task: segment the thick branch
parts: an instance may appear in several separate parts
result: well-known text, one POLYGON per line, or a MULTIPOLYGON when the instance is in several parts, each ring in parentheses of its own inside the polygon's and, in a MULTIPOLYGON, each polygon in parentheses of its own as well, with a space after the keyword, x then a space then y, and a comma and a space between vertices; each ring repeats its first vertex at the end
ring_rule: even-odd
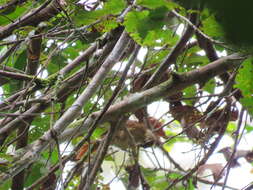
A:
MULTIPOLYGON (((13 79, 17 80, 30 81, 35 77, 33 76, 20 73, 12 72, 0 70, 0 76, 2 76, 13 79)), ((41 83, 44 80, 42 79, 37 79, 39 78, 35 79, 35 82, 41 83)))
MULTIPOLYGON (((174 75, 167 81, 158 86, 152 88, 139 93, 133 94, 124 100, 110 107, 108 111, 105 114, 102 122, 116 119, 124 113, 132 112, 160 98, 177 93, 178 92, 187 87, 199 82, 204 79, 208 80, 233 68, 237 67, 244 58, 236 54, 235 54, 222 58, 216 61, 198 69, 179 75, 174 75)), ((33 162, 37 160, 41 152, 46 148, 49 143, 53 143, 53 141, 50 130, 38 140, 33 143, 27 152, 23 156, 16 165, 9 169, 8 173, 0 175, 0 184, 12 177, 21 171, 33 162)), ((86 130, 87 128, 92 122, 96 116, 98 116, 101 112, 95 112, 85 121, 81 127, 77 127, 65 132, 65 135, 70 134, 72 135, 79 131, 86 130)), ((58 128, 58 127, 53 130, 58 130, 57 133, 60 134, 60 132, 64 130, 64 128, 58 128)))
POLYGON ((0 29, 0 40, 1 40, 7 37, 12 34, 13 31, 23 26, 29 25, 33 25, 35 26, 41 22, 44 21, 46 21, 53 17, 60 12, 60 8, 58 3, 57 0, 53 0, 51 3, 51 0, 48 0, 40 7, 36 9, 31 11, 27 14, 21 18, 19 18, 15 21, 5 26, 0 29))
POLYGON ((26 1, 28 0, 11 0, 9 1, 5 4, 0 6, 0 9, 3 13, 3 11, 7 11, 11 9, 12 11, 12 9, 15 10, 16 6, 19 5, 20 5, 26 1))

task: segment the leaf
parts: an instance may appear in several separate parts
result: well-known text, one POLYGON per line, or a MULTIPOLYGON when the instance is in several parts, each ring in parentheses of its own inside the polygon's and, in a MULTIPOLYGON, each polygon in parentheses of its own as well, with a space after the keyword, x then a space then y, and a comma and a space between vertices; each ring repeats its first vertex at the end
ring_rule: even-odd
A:
POLYGON ((243 95, 243 98, 240 99, 240 103, 244 106, 251 115, 253 115, 253 75, 253 58, 249 58, 242 63, 242 67, 240 68, 235 80, 236 82, 235 87, 240 89, 243 95))
POLYGON ((252 131, 253 131, 253 126, 251 125, 246 124, 245 129, 248 133, 252 131))
POLYGON ((209 63, 209 61, 206 56, 201 56, 196 53, 188 52, 186 54, 181 56, 182 62, 180 62, 178 63, 179 67, 178 71, 181 72, 183 72, 190 71, 199 67, 200 66, 207 65, 205 64, 209 63))
POLYGON ((202 25, 203 25, 201 29, 208 35, 212 37, 221 38, 219 37, 224 36, 224 33, 222 28, 218 22, 216 20, 214 16, 215 15, 210 15, 210 16, 203 20, 202 25))
POLYGON ((125 8, 126 4, 124 0, 110 0, 106 2, 102 8, 94 11, 87 11, 80 8, 77 8, 75 12, 76 13, 73 18, 74 22, 78 25, 86 25, 90 24, 103 17, 107 15, 114 15, 118 14, 125 8))
MULTIPOLYGON (((188 98, 195 97, 196 93, 196 86, 194 85, 191 86, 183 90, 184 93, 184 97, 188 98)), ((197 99, 192 99, 188 100, 184 100, 184 102, 188 105, 192 105, 192 107, 195 103, 197 99)))
POLYGON ((2 161, 3 164, 3 161, 12 162, 13 160, 13 156, 12 156, 8 154, 0 153, 0 166, 2 161))
POLYGON ((100 24, 103 26, 103 30, 100 32, 107 32, 111 31, 111 30, 116 28, 118 25, 118 24, 115 18, 112 17, 111 19, 107 19, 100 24))
POLYGON ((21 6, 17 6, 11 7, 11 8, 7 10, 5 9, 2 11, 0 11, 0 26, 6 25, 10 23, 20 17, 26 12, 27 12, 27 10, 31 9, 31 6, 33 2, 31 1, 26 1, 26 3, 21 6))
POLYGON ((173 9, 179 6, 180 5, 178 5, 175 3, 169 1, 163 0, 138 0, 137 3, 137 4, 148 8, 153 9, 164 6, 168 8, 173 9))
POLYGON ((27 187, 31 185, 38 179, 43 175, 41 169, 46 167, 45 166, 45 165, 41 163, 35 163, 37 164, 33 164, 31 169, 29 170, 29 174, 27 179, 25 181, 25 187, 27 187))
POLYGON ((169 52, 169 50, 160 50, 158 51, 157 51, 149 55, 148 56, 148 63, 153 64, 155 64, 162 61, 168 54, 169 52))
POLYGON ((216 84, 215 79, 212 79, 210 80, 206 83, 205 84, 203 88, 203 90, 209 92, 207 93, 213 94, 214 92, 214 91, 216 84))
POLYGON ((119 14, 126 5, 125 1, 123 0, 110 0, 106 2, 104 8, 104 10, 108 12, 110 14, 119 14))
POLYGON ((148 182, 148 183, 152 188, 154 190, 166 189, 167 186, 168 188, 169 183, 168 185, 167 175, 166 177, 165 172, 161 172, 145 168, 141 168, 142 171, 144 175, 148 182))
MULTIPOLYGON (((26 63, 27 55, 26 50, 23 46, 20 51, 18 51, 14 60, 9 60, 7 64, 5 65, 10 66, 16 68, 14 69, 24 70, 26 63)), ((12 94, 21 88, 22 84, 22 82, 18 80, 9 80, 11 81, 7 84, 3 86, 4 92, 7 94, 12 94)))
POLYGON ((44 133, 50 126, 50 116, 48 115, 44 115, 46 116, 37 117, 34 119, 31 125, 31 127, 29 131, 30 136, 29 137, 29 141, 31 141, 31 142, 35 140, 40 137, 40 136, 44 134, 44 133))
POLYGON ((5 183, 4 182, 2 186, 1 184, 1 190, 9 190, 11 188, 11 184, 12 184, 11 180, 7 180, 5 183))
POLYGON ((195 187, 193 183, 193 179, 191 177, 188 181, 188 186, 189 190, 195 190, 195 187))
POLYGON ((151 9, 157 8, 163 6, 165 6, 166 2, 165 0, 138 0, 137 3, 138 4, 142 6, 144 6, 151 9))
MULTIPOLYGON (((229 122, 229 123, 226 130, 227 132, 232 133, 236 130, 237 126, 235 122, 229 122)), ((247 129, 246 128, 246 130, 247 130, 247 129)))
POLYGON ((164 20, 168 11, 169 10, 165 7, 160 7, 149 11, 145 10, 140 12, 138 11, 132 11, 130 12, 126 15, 124 23, 123 23, 126 28, 126 29, 130 34, 138 43, 142 43, 146 45, 153 45, 157 39, 159 39, 161 33, 163 33, 162 28, 164 24, 163 20, 164 20))

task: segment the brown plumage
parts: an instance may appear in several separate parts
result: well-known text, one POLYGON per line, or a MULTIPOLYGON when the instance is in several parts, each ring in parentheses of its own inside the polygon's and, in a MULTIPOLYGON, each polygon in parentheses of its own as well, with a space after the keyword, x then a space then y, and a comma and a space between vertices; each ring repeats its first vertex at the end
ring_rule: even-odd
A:
POLYGON ((125 150, 132 147, 137 146, 147 147, 151 146, 157 142, 157 138, 159 138, 149 129, 147 127, 144 123, 136 121, 130 120, 129 119, 126 123, 126 126, 123 126, 119 129, 118 130, 114 136, 113 141, 112 139, 112 144, 124 150, 125 150))

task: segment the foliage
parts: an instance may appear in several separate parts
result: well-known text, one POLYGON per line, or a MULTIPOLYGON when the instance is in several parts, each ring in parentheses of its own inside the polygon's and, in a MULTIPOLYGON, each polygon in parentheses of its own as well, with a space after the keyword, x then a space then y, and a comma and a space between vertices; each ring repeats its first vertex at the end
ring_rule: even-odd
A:
POLYGON ((252 15, 250 0, 243 2, 234 1, 164 0, 89 0, 85 1, 59 0, 46 1, 8 0, 0 0, 0 189, 6 190, 27 189, 61 189, 114 189, 113 185, 127 189, 198 189, 203 185, 209 189, 213 183, 220 186, 233 186, 224 180, 234 167, 243 165, 238 161, 242 157, 250 164, 253 160, 253 153, 250 146, 247 151, 240 148, 240 140, 252 136, 253 94, 253 86, 252 29, 247 21, 252 15), (214 163, 209 162, 217 153, 224 156, 225 164, 218 160, 214 163), (222 141, 227 138, 232 142, 232 146, 222 141), (209 170, 210 174, 208 180, 204 177, 209 170), (190 154, 195 156, 187 160, 190 154), (193 162, 191 166, 184 164, 193 162))

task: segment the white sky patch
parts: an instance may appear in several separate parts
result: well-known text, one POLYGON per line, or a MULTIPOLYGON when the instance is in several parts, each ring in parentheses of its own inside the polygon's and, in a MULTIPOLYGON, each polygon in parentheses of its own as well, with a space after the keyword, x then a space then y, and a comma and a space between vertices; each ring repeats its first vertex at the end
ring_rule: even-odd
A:
POLYGON ((125 82, 126 85, 129 85, 131 82, 130 78, 129 80, 128 78, 125 82))
POLYGON ((92 104, 97 103, 100 105, 103 105, 105 101, 103 98, 101 98, 98 100, 99 97, 96 95, 95 94, 94 98, 91 99, 91 103, 94 103, 92 104))
POLYGON ((171 169, 173 166, 164 154, 157 148, 153 148, 153 150, 152 152, 152 148, 146 148, 145 150, 141 151, 140 156, 140 164, 144 166, 144 167, 151 168, 160 168, 160 166, 165 168, 166 169, 171 169), (156 158, 154 157, 156 156, 156 158), (155 153, 155 156, 154 155, 155 153))
POLYGON ((48 39, 46 46, 47 48, 51 47, 51 46, 54 42, 54 40, 50 39, 49 41, 48 39))
POLYGON ((137 56, 137 59, 143 63, 144 62, 145 56, 147 53, 147 48, 142 47, 142 49, 141 47, 137 56))
POLYGON ((65 49, 68 45, 68 43, 66 43, 58 42, 57 44, 58 48, 62 50, 63 49, 65 49))
POLYGON ((221 51, 216 51, 219 57, 227 56, 227 51, 225 50, 221 51))
POLYGON ((125 188, 123 184, 118 178, 117 176, 115 179, 115 173, 113 171, 116 169, 112 166, 114 165, 113 162, 109 161, 104 161, 102 165, 102 176, 104 177, 103 182, 105 184, 110 183, 110 188, 113 189, 118 189, 125 190, 125 188), (113 182, 112 180, 113 178, 113 182))
POLYGON ((112 70, 117 71, 124 71, 125 66, 127 62, 125 60, 122 64, 122 62, 118 62, 113 66, 112 70))
POLYGON ((171 151, 170 152, 171 155, 176 162, 180 164, 180 166, 186 170, 194 167, 196 163, 195 163, 199 153, 199 148, 196 152, 196 150, 193 150, 193 147, 191 143, 183 142, 177 142, 179 143, 175 143, 171 151))
POLYGON ((206 55, 204 50, 200 50, 202 51, 198 51, 197 54, 203 56, 205 56, 206 55))
POLYGON ((111 86, 111 90, 113 90, 113 92, 116 88, 116 86, 111 86))
POLYGON ((4 101, 3 100, 3 90, 4 89, 0 88, 0 102, 4 101))
POLYGON ((159 118, 165 114, 167 111, 168 113, 169 107, 169 103, 168 103, 164 101, 156 101, 158 102, 154 102, 148 105, 148 111, 149 115, 155 117, 155 118, 159 118))
POLYGON ((155 50, 159 50, 163 48, 164 47, 158 46, 154 47, 155 50))
POLYGON ((35 97, 38 98, 43 94, 39 91, 36 91, 35 93, 35 97))
POLYGON ((7 50, 7 46, 4 46, 4 48, 3 46, 1 50, 0 48, 0 56, 4 55, 5 54, 7 50))
POLYGON ((196 39, 194 38, 190 38, 189 42, 191 43, 196 41, 196 39))
POLYGON ((182 36, 185 26, 184 24, 180 24, 177 29, 176 32, 177 35, 182 36))

